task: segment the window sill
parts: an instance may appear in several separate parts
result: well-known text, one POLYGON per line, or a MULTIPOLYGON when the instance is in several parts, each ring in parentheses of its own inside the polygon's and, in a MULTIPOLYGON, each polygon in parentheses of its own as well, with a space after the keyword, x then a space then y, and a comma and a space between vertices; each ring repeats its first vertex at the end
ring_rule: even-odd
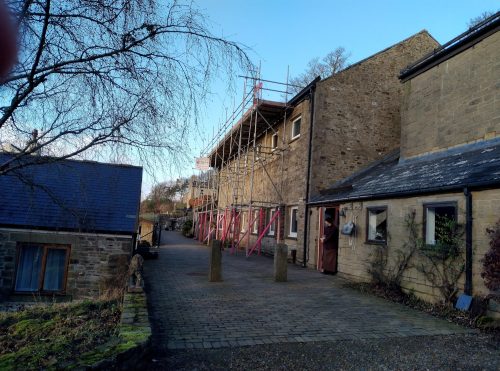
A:
POLYGON ((387 241, 380 241, 369 240, 365 241, 365 244, 368 245, 378 245, 387 246, 387 241))
POLYGON ((22 297, 31 296, 29 297, 38 296, 50 297, 55 296, 61 297, 66 296, 66 292, 64 291, 14 291, 13 290, 12 295, 22 297))
POLYGON ((300 138, 300 134, 296 136, 291 138, 289 142, 290 143, 294 142, 300 138))

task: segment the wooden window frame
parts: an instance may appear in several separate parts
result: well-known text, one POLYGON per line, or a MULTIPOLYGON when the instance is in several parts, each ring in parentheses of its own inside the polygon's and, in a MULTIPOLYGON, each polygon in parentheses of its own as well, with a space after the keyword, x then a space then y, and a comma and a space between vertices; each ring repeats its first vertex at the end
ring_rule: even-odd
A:
POLYGON ((427 238, 426 234, 427 230, 427 210, 430 206, 431 208, 442 207, 454 207, 454 214, 455 222, 458 222, 458 202, 456 201, 447 201, 443 202, 436 202, 424 203, 423 206, 423 235, 422 235, 425 245, 430 246, 436 246, 432 244, 427 244, 427 238))
POLYGON ((388 209, 387 205, 382 205, 384 206, 377 206, 367 207, 366 210, 366 225, 365 242, 366 244, 383 245, 387 246, 388 226, 388 209), (369 217, 370 211, 386 211, 386 238, 384 241, 380 241, 374 240, 369 239, 369 217))
POLYGON ((291 139, 289 140, 293 141, 299 138, 301 134, 301 129, 302 123, 300 123, 299 133, 294 135, 294 133, 295 123, 300 120, 302 120, 302 118, 303 117, 299 116, 292 121, 291 130, 291 139))
POLYGON ((13 286, 13 292, 17 295, 32 295, 34 292, 42 295, 65 295, 66 291, 69 264, 71 249, 71 245, 63 244, 37 243, 18 242, 16 248, 16 263, 13 286), (40 273, 38 280, 38 289, 35 291, 16 291, 17 275, 19 267, 19 263, 22 248, 29 246, 39 246, 43 248, 43 253, 40 273), (45 275, 47 254, 49 249, 66 250, 66 255, 63 282, 62 290, 54 291, 43 290, 44 279, 45 275))

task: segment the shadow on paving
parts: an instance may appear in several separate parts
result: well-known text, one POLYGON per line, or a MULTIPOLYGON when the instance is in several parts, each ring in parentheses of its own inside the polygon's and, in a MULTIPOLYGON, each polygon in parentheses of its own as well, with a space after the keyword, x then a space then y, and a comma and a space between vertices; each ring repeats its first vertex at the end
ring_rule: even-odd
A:
POLYGON ((499 344, 493 342, 490 337, 478 334, 419 336, 400 338, 369 339, 302 343, 290 343, 214 349, 168 350, 143 366, 148 370, 361 370, 424 370, 498 370, 500 366, 500 357, 499 344))
POLYGON ((350 351, 363 352, 363 348, 392 347, 399 343, 418 346, 423 341, 431 343, 437 341, 434 335, 462 334, 448 339, 476 339, 479 335, 459 326, 397 304, 343 287, 341 279, 289 264, 289 282, 276 284, 273 280, 273 263, 271 258, 254 256, 247 259, 242 252, 236 256, 223 252, 223 283, 208 283, 208 248, 175 232, 164 232, 159 259, 146 261, 145 270, 150 316, 153 328, 153 345, 160 362, 152 367, 176 369, 184 364, 203 369, 204 362, 212 362, 215 368, 241 367, 232 363, 239 359, 245 363, 247 351, 256 350, 251 368, 258 368, 264 354, 293 358, 304 350, 304 357, 314 357, 318 362, 326 357, 334 357, 343 348, 346 356, 350 351))

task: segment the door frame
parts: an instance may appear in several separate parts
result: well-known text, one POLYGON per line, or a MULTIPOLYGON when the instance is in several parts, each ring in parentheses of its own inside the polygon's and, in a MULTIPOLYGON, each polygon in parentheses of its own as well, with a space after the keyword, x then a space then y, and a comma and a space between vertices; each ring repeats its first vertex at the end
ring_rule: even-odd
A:
MULTIPOLYGON (((323 262, 323 244, 319 238, 324 234, 324 226, 325 214, 327 209, 336 209, 334 217, 334 223, 337 222, 337 227, 339 230, 339 238, 340 236, 340 215, 339 217, 340 205, 338 204, 331 205, 325 205, 319 208, 318 218, 317 241, 317 258, 316 269, 321 272, 323 272, 322 264, 323 262)), ((337 251, 337 267, 338 265, 338 249, 337 251)), ((338 246, 339 241, 337 241, 338 246)))

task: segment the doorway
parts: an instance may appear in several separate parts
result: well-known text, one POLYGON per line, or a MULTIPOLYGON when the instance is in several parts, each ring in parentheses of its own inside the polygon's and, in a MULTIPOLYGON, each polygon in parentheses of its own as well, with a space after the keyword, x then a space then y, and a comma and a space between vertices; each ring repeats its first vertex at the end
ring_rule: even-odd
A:
POLYGON ((338 264, 339 228, 339 206, 320 207, 319 218, 319 224, 317 242, 318 240, 318 250, 317 269, 324 273, 336 273, 338 264), (322 237, 326 237, 327 238, 323 241, 322 237), (326 225, 330 223, 330 227, 326 225))

